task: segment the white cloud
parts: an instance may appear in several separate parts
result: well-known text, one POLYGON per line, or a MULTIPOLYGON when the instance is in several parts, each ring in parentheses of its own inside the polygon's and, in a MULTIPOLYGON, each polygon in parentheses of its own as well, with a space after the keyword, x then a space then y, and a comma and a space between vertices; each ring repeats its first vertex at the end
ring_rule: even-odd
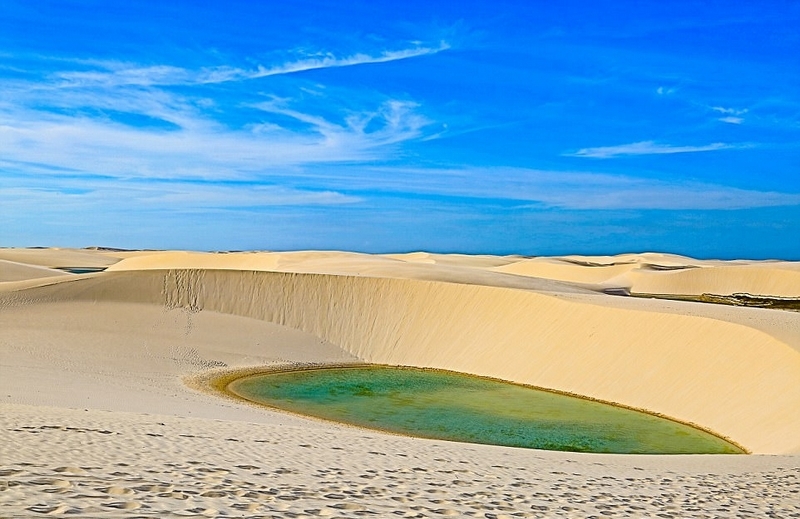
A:
POLYGON ((722 143, 713 143, 708 145, 698 146, 675 146, 655 143, 654 141, 642 141, 634 143, 614 146, 585 148, 579 150, 573 153, 566 153, 565 156, 585 157, 594 158, 611 158, 619 156, 639 155, 668 154, 702 152, 734 148, 734 145, 722 143))
MULTIPOLYGON (((325 103, 325 116, 290 99, 268 101, 252 106, 237 106, 237 112, 246 118, 238 129, 222 124, 217 118, 225 116, 225 107, 220 107, 215 99, 197 98, 165 88, 96 83, 90 87, 50 88, 34 82, 0 82, 0 158, 20 163, 40 163, 87 173, 123 177, 230 179, 257 178, 275 168, 284 168, 316 163, 355 162, 388 158, 392 154, 394 145, 422 137, 429 120, 420 113, 420 105, 407 100, 386 99, 358 109, 338 107, 335 99, 325 103), (299 127, 284 120, 265 120, 264 112, 285 116, 305 124, 299 127), (136 123, 124 124, 126 118, 133 119, 136 123)), ((172 74, 175 70, 162 67, 150 67, 162 75, 172 74)), ((398 58, 394 53, 381 59, 398 58)))
POLYGON ((73 210, 80 211, 117 212, 166 211, 180 213, 211 210, 231 210, 270 207, 297 206, 329 206, 355 203, 361 201, 359 197, 343 194, 333 190, 309 190, 271 185, 245 185, 186 182, 148 183, 126 180, 91 177, 62 177, 48 172, 36 179, 25 178, 24 186, 17 185, 13 179, 0 180, 0 199, 4 199, 4 210, 28 212, 32 206, 52 209, 62 213, 73 210))
POLYGON ((256 178, 270 169, 321 163, 364 161, 385 158, 390 146, 419 136, 427 120, 416 112, 414 103, 389 100, 375 110, 352 114, 345 123, 336 123, 322 117, 288 109, 280 112, 310 124, 310 129, 296 132, 274 124, 253 125, 248 130, 233 130, 184 112, 178 117, 168 117, 181 125, 180 129, 169 131, 157 128, 128 126, 112 121, 75 115, 46 114, 32 110, 0 111, 4 123, 0 128, 0 154, 4 159, 20 163, 37 163, 89 173, 121 177, 230 179, 256 178), (367 132, 364 127, 367 121, 375 123, 379 130, 367 132))
MULTIPOLYGON (((692 210, 723 210, 792 205, 800 205, 800 193, 787 193, 747 190, 722 185, 679 180, 661 180, 586 172, 552 171, 515 168, 413 169, 373 169, 363 171, 365 176, 362 180, 364 188, 392 191, 481 198, 515 200, 525 204, 576 210, 625 210, 629 209, 692 210)), ((345 183, 353 189, 358 189, 359 179, 347 178, 345 183)), ((338 185, 333 182, 329 185, 334 188, 338 185)))
POLYGON ((354 162, 390 159, 396 144, 424 137, 424 128, 432 122, 419 112, 421 107, 413 101, 387 98, 367 103, 348 96, 346 103, 326 98, 324 85, 316 85, 313 103, 285 99, 235 107, 238 126, 223 123, 238 94, 219 87, 211 91, 202 88, 202 84, 238 81, 316 69, 391 62, 440 52, 448 48, 446 41, 434 46, 416 45, 410 48, 370 54, 357 53, 341 58, 328 54, 247 70, 228 66, 195 70, 163 65, 143 66, 123 62, 88 60, 54 60, 84 70, 55 72, 43 80, 0 79, 0 157, 21 164, 39 163, 52 167, 120 178, 199 179, 259 179, 277 169, 320 163, 354 162), (176 91, 173 84, 188 87, 176 91), (265 112, 283 117, 265 117, 265 112))
MULTIPOLYGON (((387 193, 425 195, 511 201, 518 207, 540 209, 544 207, 573 210, 729 210, 800 205, 800 194, 742 189, 723 185, 682 180, 664 180, 576 171, 558 171, 503 167, 491 168, 453 168, 347 167, 327 166, 323 168, 298 169, 290 174, 296 183, 318 186, 313 190, 285 186, 248 183, 168 181, 155 183, 141 180, 63 175, 41 168, 36 178, 23 178, 21 183, 13 178, 0 179, 0 198, 6 211, 28 211, 30 207, 58 207, 60 212, 78 211, 119 212, 165 211, 176 213, 296 206, 333 206, 363 202, 370 196, 349 193, 381 191, 387 193)), ((0 168, 13 168, 19 165, 0 162, 0 168)), ((37 166, 25 165, 28 170, 37 166)))
POLYGON ((438 45, 431 47, 420 46, 375 54, 358 53, 344 57, 338 57, 329 52, 319 57, 312 57, 291 61, 278 65, 269 66, 259 65, 252 69, 226 66, 212 67, 195 70, 163 65, 143 67, 129 63, 110 61, 103 62, 99 61, 86 62, 92 64, 98 69, 87 71, 66 71, 54 73, 53 77, 59 87, 69 87, 156 86, 212 84, 247 80, 314 70, 391 62, 406 59, 439 53, 450 48, 447 42, 442 41, 438 45))
POLYGON ((346 116, 343 123, 335 123, 316 115, 312 115, 288 108, 283 100, 275 100, 254 105, 254 107, 265 112, 283 115, 306 124, 329 145, 350 146, 354 149, 363 148, 365 143, 370 143, 369 147, 385 146, 420 137, 423 129, 432 122, 417 112, 419 105, 413 102, 400 100, 390 100, 384 103, 375 110, 351 113, 346 116))
POLYGON ((725 123, 738 125, 744 123, 744 118, 740 116, 748 113, 748 109, 739 109, 720 106, 713 106, 711 109, 723 115, 723 117, 719 117, 718 120, 725 123))
POLYGON ((738 115, 742 115, 748 112, 748 109, 740 109, 728 108, 719 106, 715 106, 711 109, 725 115, 732 115, 736 116, 738 115))
POLYGON ((230 208, 299 205, 335 205, 355 203, 362 200, 358 197, 347 195, 331 190, 314 191, 290 188, 283 186, 261 185, 240 186, 182 183, 177 185, 162 187, 155 193, 143 200, 148 204, 160 207, 175 207, 203 209, 212 208, 230 208))

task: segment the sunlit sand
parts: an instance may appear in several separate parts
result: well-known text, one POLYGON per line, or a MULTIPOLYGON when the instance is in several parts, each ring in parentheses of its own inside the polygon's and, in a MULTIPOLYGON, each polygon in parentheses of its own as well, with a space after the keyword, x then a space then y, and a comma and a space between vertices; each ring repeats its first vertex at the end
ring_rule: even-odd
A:
POLYGON ((800 311, 751 307, 741 295, 789 302, 800 299, 800 263, 775 261, 708 261, 663 254, 544 258, 414 254, 372 255, 339 252, 229 253, 0 248, 0 516, 79 513, 90 516, 116 516, 133 509, 139 515, 324 516, 357 517, 371 510, 379 515, 513 517, 670 515, 676 517, 763 516, 770 510, 783 517, 800 511, 800 311), (565 453, 408 438, 302 418, 219 397, 203 385, 210 375, 232 369, 354 362, 412 366, 451 370, 557 390, 652 412, 713 431, 754 454, 740 456, 646 456, 565 453), (731 297, 738 294, 742 305, 702 302, 704 296, 731 297), (105 270, 74 275, 69 269, 105 270))

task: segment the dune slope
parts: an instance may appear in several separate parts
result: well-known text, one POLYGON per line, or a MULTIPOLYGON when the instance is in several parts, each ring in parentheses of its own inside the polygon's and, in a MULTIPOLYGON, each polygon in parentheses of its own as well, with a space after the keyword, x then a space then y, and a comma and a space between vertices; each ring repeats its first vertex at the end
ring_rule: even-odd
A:
POLYGON ((800 408, 800 354, 772 336, 744 325, 694 316, 600 306, 523 290, 418 280, 286 273, 187 269, 112 272, 26 291, 26 296, 49 301, 111 301, 152 304, 169 309, 181 308, 191 312, 210 311, 258 319, 306 332, 331 343, 368 362, 433 367, 462 371, 555 389, 640 408, 706 427, 731 439, 756 453, 800 453, 800 415, 792 410, 800 408))

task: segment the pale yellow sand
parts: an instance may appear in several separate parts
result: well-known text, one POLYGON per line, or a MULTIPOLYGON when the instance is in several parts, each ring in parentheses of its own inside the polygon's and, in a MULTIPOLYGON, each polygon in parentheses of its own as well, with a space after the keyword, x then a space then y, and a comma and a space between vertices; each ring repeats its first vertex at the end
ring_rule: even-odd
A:
POLYGON ((23 281, 23 280, 36 279, 48 277, 63 276, 64 272, 59 270, 38 266, 4 260, 0 259, 0 282, 23 281))
POLYGON ((576 256, 569 256, 558 258, 538 258, 524 259, 495 267, 494 271, 593 285, 599 289, 625 288, 635 293, 652 294, 698 295, 706 293, 720 295, 729 295, 737 293, 778 297, 796 297, 800 292, 800 266, 797 262, 769 261, 754 262, 746 261, 736 261, 730 262, 697 260, 676 255, 646 254, 591 258, 576 256))
POLYGON ((129 513, 158 516, 363 516, 368 510, 383 516, 567 517, 614 516, 732 517, 800 514, 800 312, 608 296, 596 291, 613 286, 664 294, 738 293, 800 298, 796 262, 714 262, 651 254, 598 257, 537 258, 414 254, 377 256, 329 252, 275 253, 194 253, 0 249, 0 516, 80 513, 94 517, 129 513), (361 361, 436 367, 487 375, 572 392, 653 411, 709 428, 764 456, 611 456, 545 452, 394 437, 257 409, 191 389, 183 380, 212 369, 261 365, 361 361), (82 266, 109 267, 100 274, 64 275, 49 268, 82 266))
POLYGON ((51 268, 76 267, 106 267, 118 261, 125 254, 116 252, 81 249, 77 250, 73 249, 24 249, 0 248, 0 259, 14 262, 51 268))

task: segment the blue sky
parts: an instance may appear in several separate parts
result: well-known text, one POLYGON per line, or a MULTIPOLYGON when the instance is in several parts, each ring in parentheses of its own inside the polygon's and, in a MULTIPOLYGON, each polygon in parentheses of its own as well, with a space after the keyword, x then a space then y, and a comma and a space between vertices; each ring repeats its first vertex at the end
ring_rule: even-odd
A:
POLYGON ((371 252, 428 251, 509 254, 601 254, 658 250, 700 257, 800 259, 800 8, 799 2, 457 2, 160 2, 5 1, 0 4, 0 246, 102 246, 212 250, 259 249, 341 249, 371 252))

